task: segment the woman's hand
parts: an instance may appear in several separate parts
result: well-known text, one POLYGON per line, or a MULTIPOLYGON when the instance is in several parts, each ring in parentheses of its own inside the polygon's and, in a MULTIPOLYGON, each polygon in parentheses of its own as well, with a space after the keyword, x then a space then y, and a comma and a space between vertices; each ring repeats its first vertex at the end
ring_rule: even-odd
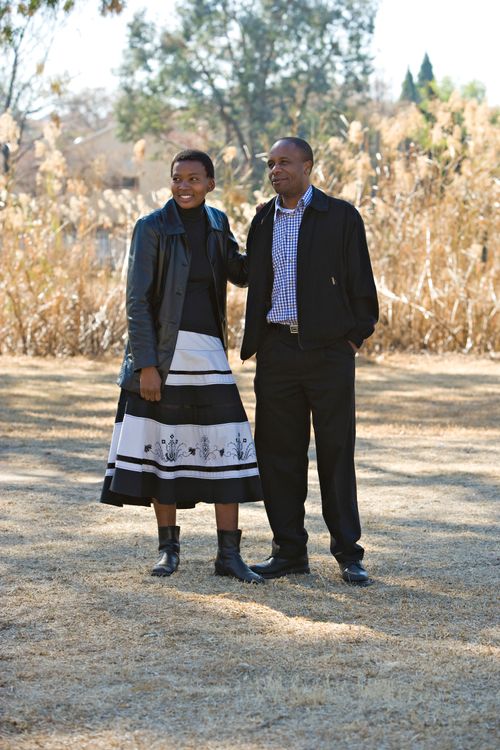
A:
POLYGON ((152 367, 141 368, 140 379, 140 394, 143 399, 150 401, 161 401, 161 386, 162 384, 161 377, 156 367, 152 366, 152 367))

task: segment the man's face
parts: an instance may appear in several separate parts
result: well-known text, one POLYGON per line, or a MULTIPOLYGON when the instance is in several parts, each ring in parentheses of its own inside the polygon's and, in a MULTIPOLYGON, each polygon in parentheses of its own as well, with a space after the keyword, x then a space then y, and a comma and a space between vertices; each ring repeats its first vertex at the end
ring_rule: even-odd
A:
POLYGON ((285 141, 278 141, 272 147, 269 153, 268 162, 269 178, 274 189, 277 193, 286 197, 299 197, 303 195, 310 183, 311 161, 305 161, 303 152, 295 144, 285 141))
POLYGON ((202 204, 208 192, 211 192, 215 187, 215 180, 208 177, 205 167, 200 161, 181 161, 175 163, 173 167, 171 179, 171 189, 173 197, 177 204, 183 208, 189 209, 194 208, 202 204))

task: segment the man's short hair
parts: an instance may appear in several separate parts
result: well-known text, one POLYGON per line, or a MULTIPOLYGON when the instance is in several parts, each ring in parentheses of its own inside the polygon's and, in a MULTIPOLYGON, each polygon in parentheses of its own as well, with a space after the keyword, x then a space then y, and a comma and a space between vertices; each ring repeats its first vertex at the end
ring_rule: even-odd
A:
POLYGON ((178 153, 173 159, 171 165, 171 175, 172 177, 174 167, 176 163, 186 161, 196 161, 200 162, 204 165, 208 178, 214 178, 215 174, 214 165, 211 159, 207 153, 193 149, 187 149, 178 153))
POLYGON ((314 158, 312 149, 308 142, 300 138, 296 137, 289 136, 278 139, 280 141, 284 141, 290 143, 294 145, 303 152, 304 156, 304 161, 311 161, 314 165, 314 158))

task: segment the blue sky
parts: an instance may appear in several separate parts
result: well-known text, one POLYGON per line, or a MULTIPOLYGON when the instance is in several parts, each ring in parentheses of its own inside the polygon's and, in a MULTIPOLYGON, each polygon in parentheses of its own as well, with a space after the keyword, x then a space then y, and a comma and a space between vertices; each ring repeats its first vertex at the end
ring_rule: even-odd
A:
MULTIPOLYGON (((394 97, 399 96, 401 84, 408 66, 416 76, 425 52, 429 53, 437 80, 448 75, 460 85, 476 78, 486 84, 488 100, 491 104, 500 105, 500 80, 497 48, 500 29, 500 2, 496 0, 431 0, 380 0, 373 46, 375 70, 378 76, 383 78, 394 97)), ((58 34, 50 56, 48 70, 52 73, 66 71, 72 76, 72 89, 103 86, 112 90, 117 84, 112 71, 118 67, 126 41, 127 23, 138 10, 147 7, 147 15, 164 27, 171 21, 175 0, 128 0, 126 11, 119 17, 101 18, 97 12, 97 0, 92 0, 79 7, 68 19, 63 32, 58 34)))

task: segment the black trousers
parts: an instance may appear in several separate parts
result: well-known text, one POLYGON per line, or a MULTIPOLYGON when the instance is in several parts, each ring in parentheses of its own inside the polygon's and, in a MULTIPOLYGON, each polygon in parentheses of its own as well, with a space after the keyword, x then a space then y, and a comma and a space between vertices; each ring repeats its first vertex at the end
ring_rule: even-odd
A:
POLYGON ((273 553, 286 559, 305 554, 308 536, 304 526, 311 416, 314 428, 323 516, 331 535, 331 552, 341 563, 362 559, 364 551, 358 543, 361 533, 357 501, 354 461, 355 421, 354 381, 355 377, 354 351, 346 340, 340 340, 331 346, 307 351, 300 349, 297 335, 290 333, 287 327, 270 326, 257 354, 257 364, 255 380, 256 408, 255 442, 267 513, 273 533, 273 553))

